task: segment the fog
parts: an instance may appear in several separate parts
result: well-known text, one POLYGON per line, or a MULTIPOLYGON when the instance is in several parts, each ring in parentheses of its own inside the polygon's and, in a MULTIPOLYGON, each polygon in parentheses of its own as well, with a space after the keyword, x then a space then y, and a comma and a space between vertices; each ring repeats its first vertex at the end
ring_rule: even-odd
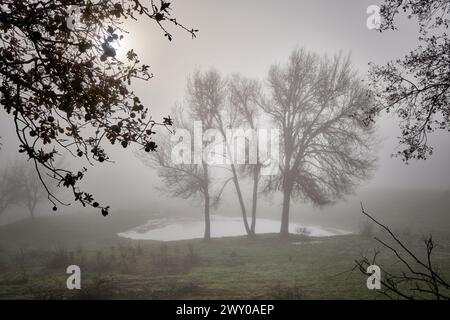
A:
MULTIPOLYGON (((286 1, 281 5, 275 2, 245 1, 187 1, 178 3, 176 10, 183 13, 183 23, 193 25, 200 30, 198 38, 193 40, 180 32, 175 33, 175 41, 170 42, 160 35, 160 31, 145 22, 129 24, 129 32, 119 50, 119 55, 132 47, 150 67, 155 76, 150 82, 133 83, 135 89, 156 119, 168 115, 175 102, 183 101, 187 76, 199 68, 204 69, 213 67, 224 73, 240 72, 246 76, 264 80, 270 65, 286 60, 292 50, 301 47, 320 53, 333 54, 338 52, 351 53, 352 62, 363 77, 368 69, 368 62, 384 63, 407 52, 417 46, 417 26, 406 19, 400 19, 399 31, 381 33, 365 28, 367 16, 365 10, 371 1, 313 1, 286 1)), ((396 150, 399 132, 395 118, 385 116, 378 123, 378 134, 380 142, 377 154, 379 158, 378 167, 371 180, 364 183, 362 189, 430 189, 447 190, 450 186, 450 172, 447 168, 450 158, 450 152, 446 145, 446 136, 433 135, 430 143, 436 146, 436 152, 429 160, 413 162, 406 166, 400 159, 390 157, 396 150)), ((114 214, 122 214, 131 207, 138 207, 151 213, 152 208, 164 206, 161 196, 153 187, 158 183, 154 173, 143 165, 133 154, 116 147, 110 149, 112 160, 116 163, 89 168, 89 173, 84 184, 88 190, 113 207, 114 214)), ((9 116, 2 110, 0 133, 4 146, 0 155, 2 164, 15 159, 18 146, 9 116)), ((63 208, 63 212, 75 212, 81 209, 76 204, 68 208, 63 208)), ((15 217, 0 217, 2 224, 15 217)))
MULTIPOLYGON (((130 49, 134 49, 144 63, 149 64, 154 77, 149 81, 134 81, 132 87, 156 121, 171 114, 175 104, 187 105, 186 89, 187 79, 199 70, 206 71, 213 68, 225 76, 236 72, 267 85, 270 65, 286 63, 293 50, 302 48, 320 55, 350 54, 352 65, 361 78, 366 78, 370 62, 381 64, 403 56, 418 46, 416 21, 400 17, 397 31, 377 32, 366 27, 366 8, 376 2, 367 0, 315 1, 288 0, 284 1, 191 0, 187 1, 173 1, 174 13, 183 24, 200 29, 196 39, 175 28, 170 28, 175 38, 169 42, 157 27, 147 21, 125 22, 125 29, 129 31, 117 51, 119 59, 130 49)), ((87 165, 88 173, 79 186, 110 207, 110 216, 102 217, 97 210, 83 207, 73 201, 73 195, 65 188, 57 195, 71 205, 59 207, 57 213, 51 210, 52 204, 44 199, 37 204, 35 225, 46 225, 45 229, 19 224, 30 219, 26 208, 21 204, 12 206, 0 216, 0 225, 14 225, 16 229, 0 231, 0 246, 12 247, 52 244, 52 231, 69 246, 75 245, 70 237, 81 245, 84 237, 95 243, 102 243, 111 233, 122 235, 121 241, 156 240, 187 240, 191 236, 179 236, 184 230, 195 239, 203 236, 203 201, 173 197, 160 189, 165 186, 157 170, 147 166, 135 155, 144 153, 136 146, 127 149, 109 145, 105 148, 113 162, 91 166, 69 155, 64 160, 75 170, 87 165), (142 228, 163 220, 163 226, 156 227, 156 234, 142 235, 142 228), (196 222, 187 232, 182 225, 183 219, 196 222), (22 241, 11 241, 10 235, 18 232, 22 241), (74 234, 71 229, 83 229, 84 235, 74 234)), ((391 156, 398 151, 398 137, 401 133, 396 116, 383 114, 376 123, 374 137, 376 161, 368 179, 364 179, 350 194, 332 203, 323 206, 299 199, 292 199, 290 211, 290 231, 294 234, 299 227, 309 227, 315 237, 360 233, 366 219, 361 212, 361 204, 375 217, 399 232, 407 230, 420 237, 431 232, 447 240, 450 223, 450 181, 448 135, 440 132, 429 136, 429 142, 436 150, 427 161, 412 160, 407 164, 397 157, 391 156)), ((227 186, 218 207, 211 207, 213 237, 245 235, 239 203, 232 183, 227 186), (242 221, 238 232, 229 221, 242 221)), ((259 233, 278 233, 284 195, 279 191, 259 196, 257 214, 261 224, 259 233)), ((0 112, 0 171, 24 156, 18 153, 18 142, 10 115, 2 108, 0 112)), ((252 198, 252 182, 245 178, 241 185, 245 203, 250 206, 252 198)), ((156 127, 157 135, 168 135, 167 129, 156 127)))

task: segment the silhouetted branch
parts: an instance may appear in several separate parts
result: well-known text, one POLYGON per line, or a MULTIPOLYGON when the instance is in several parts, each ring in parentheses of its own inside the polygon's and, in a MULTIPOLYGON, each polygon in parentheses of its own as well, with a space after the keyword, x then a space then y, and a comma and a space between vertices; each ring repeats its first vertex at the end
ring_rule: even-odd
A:
POLYGON ((382 24, 381 31, 392 29, 397 30, 396 19, 402 12, 419 23, 419 37, 420 45, 401 58, 391 61, 384 65, 371 64, 371 68, 369 73, 370 85, 377 103, 362 111, 367 123, 374 121, 380 112, 394 113, 398 116, 401 133, 399 140, 401 150, 396 153, 406 162, 412 159, 425 159, 432 155, 433 146, 429 144, 428 135, 436 131, 449 131, 450 78, 449 74, 450 63, 447 55, 450 50, 450 40, 448 36, 448 27, 450 23, 450 6, 448 0, 385 0, 381 7, 382 24))
MULTIPOLYGON (((426 259, 421 258, 411 250, 392 232, 390 228, 380 222, 366 212, 361 203, 361 210, 363 214, 389 234, 390 238, 394 241, 394 245, 391 245, 377 237, 373 238, 384 247, 394 254, 397 259, 407 269, 399 274, 392 273, 380 266, 382 277, 381 283, 382 287, 381 293, 391 299, 398 297, 411 300, 416 299, 450 299, 450 283, 444 279, 432 262, 432 252, 435 247, 435 243, 431 235, 425 240, 426 252, 426 259)), ((365 274, 368 266, 376 264, 376 259, 379 251, 376 251, 370 261, 365 255, 359 260, 355 260, 356 265, 355 267, 365 274)))
POLYGON ((125 148, 132 144, 137 144, 147 152, 155 151, 157 146, 153 139, 155 126, 161 125, 167 128, 171 123, 170 116, 161 122, 154 121, 145 106, 131 89, 131 82, 135 80, 150 80, 153 76, 148 65, 142 64, 132 48, 120 60, 114 48, 128 32, 122 28, 126 19, 143 19, 155 23, 170 41, 172 37, 165 25, 173 25, 186 31, 194 38, 197 30, 188 28, 178 22, 171 14, 172 4, 166 1, 116 0, 86 1, 41 1, 33 0, 25 1, 3 0, 0 7, 0 81, 1 104, 11 116, 20 143, 19 152, 24 154, 35 168, 50 201, 54 205, 53 210, 57 210, 57 204, 67 205, 57 198, 44 177, 49 176, 59 186, 65 187, 72 191, 75 201, 83 205, 100 209, 103 215, 107 215, 109 207, 96 202, 93 195, 79 189, 79 183, 86 174, 86 167, 76 171, 57 165, 56 158, 67 153, 77 158, 83 159, 91 165, 95 162, 103 163, 109 161, 104 142, 118 144, 125 148), (79 21, 75 22, 74 11, 78 11, 79 21))

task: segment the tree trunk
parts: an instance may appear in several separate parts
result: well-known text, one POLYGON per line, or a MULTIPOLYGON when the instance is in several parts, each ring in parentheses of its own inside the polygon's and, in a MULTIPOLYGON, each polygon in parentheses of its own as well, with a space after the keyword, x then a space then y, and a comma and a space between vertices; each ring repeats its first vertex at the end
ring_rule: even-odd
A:
POLYGON ((205 194, 204 205, 205 227, 204 238, 205 240, 209 240, 211 238, 210 215, 210 199, 209 194, 207 191, 205 194))
POLYGON ((289 216, 290 202, 292 190, 292 183, 291 183, 288 178, 284 184, 283 191, 283 200, 282 215, 281 220, 280 237, 283 239, 288 239, 289 237, 289 216))
POLYGON ((35 220, 35 210, 37 203, 37 199, 35 196, 32 200, 31 198, 28 199, 26 204, 30 214, 31 219, 34 220, 35 220))
POLYGON ((243 217, 243 221, 244 223, 245 229, 248 235, 252 235, 252 233, 250 227, 248 223, 246 210, 242 194, 240 187, 238 178, 236 170, 234 164, 231 164, 231 167, 233 175, 233 179, 236 190, 238 197, 243 217))
POLYGON ((252 216, 251 231, 252 235, 255 235, 256 223, 256 213, 257 205, 258 189, 259 177, 260 169, 259 165, 256 166, 254 170, 253 183, 253 190, 252 209, 252 216))
POLYGON ((34 211, 35 213, 35 207, 31 207, 33 208, 29 208, 30 215, 32 220, 34 221, 35 220, 35 216, 34 211))
POLYGON ((203 186, 204 200, 204 212, 205 226, 204 239, 208 241, 211 237, 210 216, 210 205, 209 184, 209 176, 208 165, 204 162, 202 163, 203 167, 205 181, 205 185, 203 186))
MULTIPOLYGON (((244 225, 247 235, 252 235, 252 233, 250 227, 248 223, 246 210, 242 194, 240 187, 239 181, 235 166, 232 162, 231 167, 233 176, 233 180, 238 197, 239 202, 241 209, 243 220, 244 225)), ((223 127, 224 126, 220 126, 220 131, 225 142, 227 138, 226 133, 223 127)), ((228 154, 231 155, 231 150, 229 144, 227 143, 226 145, 228 154)))

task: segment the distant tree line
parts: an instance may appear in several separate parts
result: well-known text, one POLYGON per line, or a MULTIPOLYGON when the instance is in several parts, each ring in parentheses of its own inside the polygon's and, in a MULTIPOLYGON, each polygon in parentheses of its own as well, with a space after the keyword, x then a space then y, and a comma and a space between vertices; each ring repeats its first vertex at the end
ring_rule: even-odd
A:
MULTIPOLYGON (((34 167, 22 159, 19 158, 13 163, 5 165, 0 173, 0 216, 13 206, 24 206, 33 220, 36 216, 36 209, 39 204, 49 196, 41 181, 34 167)), ((55 193, 59 191, 54 185, 51 190, 55 193)), ((41 178, 45 181, 52 179, 46 176, 41 178)))

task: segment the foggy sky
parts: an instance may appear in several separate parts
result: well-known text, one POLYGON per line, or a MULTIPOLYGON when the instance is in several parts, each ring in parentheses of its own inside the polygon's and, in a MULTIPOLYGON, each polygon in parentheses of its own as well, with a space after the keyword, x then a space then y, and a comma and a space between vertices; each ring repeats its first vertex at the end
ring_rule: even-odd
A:
MULTIPOLYGON (((200 30, 196 39, 192 40, 189 34, 170 28, 174 34, 174 40, 170 43, 154 23, 146 22, 135 23, 127 27, 130 32, 119 50, 119 56, 132 47, 139 54, 143 63, 150 65, 155 77, 149 82, 134 83, 134 88, 156 119, 169 114, 174 102, 183 100, 187 76, 198 68, 205 69, 214 67, 224 74, 239 72, 246 76, 264 80, 271 64, 285 62, 293 49, 302 47, 320 54, 332 54, 340 52, 351 53, 354 65, 361 75, 365 75, 369 62, 383 63, 403 56, 417 46, 417 22, 400 20, 400 31, 380 33, 366 29, 366 8, 378 1, 354 0, 317 0, 311 1, 289 0, 278 1, 244 0, 173 0, 173 14, 182 23, 200 30)), ((400 159, 390 158, 397 145, 396 119, 385 118, 379 122, 378 134, 382 142, 377 153, 379 157, 378 168, 372 180, 364 184, 364 188, 450 188, 448 134, 429 139, 436 147, 434 156, 425 162, 413 162, 406 167, 400 159)), ((85 183, 91 191, 96 190, 98 198, 106 197, 116 204, 127 202, 141 202, 156 195, 154 190, 155 174, 141 164, 129 149, 125 150, 117 146, 111 149, 110 157, 117 163, 90 168, 85 183)), ((0 110, 0 134, 3 138, 4 149, 0 153, 0 165, 8 159, 12 160, 16 156, 17 144, 10 122, 11 116, 0 110)))

